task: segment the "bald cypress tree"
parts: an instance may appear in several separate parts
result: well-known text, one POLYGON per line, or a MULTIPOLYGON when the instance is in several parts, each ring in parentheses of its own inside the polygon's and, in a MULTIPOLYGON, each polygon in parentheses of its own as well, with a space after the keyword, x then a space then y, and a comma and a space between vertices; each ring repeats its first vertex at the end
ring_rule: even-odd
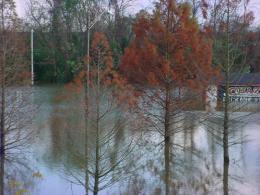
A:
POLYGON ((30 99, 27 94, 28 90, 22 89, 19 87, 29 85, 29 67, 26 58, 27 49, 24 35, 21 28, 21 21, 17 18, 15 3, 13 0, 1 0, 0 5, 0 82, 0 194, 4 195, 5 161, 9 150, 15 149, 24 144, 29 139, 29 134, 23 132, 26 128, 27 122, 29 122, 29 118, 26 118, 24 107, 27 109, 29 104, 28 102, 30 99))

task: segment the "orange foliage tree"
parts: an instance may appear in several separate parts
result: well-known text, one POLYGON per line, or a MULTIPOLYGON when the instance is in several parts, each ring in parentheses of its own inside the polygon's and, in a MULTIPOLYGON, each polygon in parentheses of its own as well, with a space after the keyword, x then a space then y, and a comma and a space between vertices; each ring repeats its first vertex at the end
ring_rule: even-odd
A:
MULTIPOLYGON (((87 151, 87 157, 83 158, 81 162, 79 162, 89 176, 89 182, 85 182, 86 191, 92 191, 95 195, 101 190, 109 186, 113 183, 120 179, 120 173, 124 164, 124 160, 130 153, 132 146, 132 141, 130 137, 128 142, 122 143, 116 138, 123 133, 125 128, 133 127, 132 121, 135 117, 129 117, 131 107, 136 104, 132 88, 120 75, 113 67, 113 63, 112 54, 107 40, 104 34, 97 32, 94 35, 91 47, 89 59, 90 63, 88 105, 88 124, 87 132, 88 136, 86 149, 87 151), (117 175, 112 178, 112 175, 117 175), (86 164, 86 160, 89 162, 86 164)), ((87 73, 83 69, 74 80, 74 82, 68 85, 68 89, 78 93, 84 90, 84 84, 86 81, 87 73)), ((86 64, 88 61, 88 55, 83 60, 86 64)))
POLYGON ((121 62, 121 70, 130 82, 134 83, 143 94, 142 104, 141 108, 145 115, 149 123, 152 123, 152 127, 158 131, 163 136, 165 164, 165 172, 166 194, 170 193, 169 185, 170 181, 170 173, 169 169, 171 136, 179 130, 177 126, 174 127, 174 121, 179 121, 184 105, 184 101, 185 97, 180 93, 183 91, 204 91, 207 87, 213 75, 218 72, 212 68, 212 44, 209 35, 208 27, 200 28, 196 20, 192 15, 189 4, 180 4, 173 0, 161 0, 155 4, 155 8, 152 14, 143 12, 139 14, 138 18, 133 27, 135 37, 130 45, 125 51, 124 55, 121 62))
MULTIPOLYGON (((128 84, 127 80, 122 77, 113 67, 113 60, 111 51, 106 36, 100 32, 96 32, 94 35, 93 41, 91 45, 91 52, 89 57, 85 56, 83 60, 84 64, 86 64, 88 60, 86 59, 89 58, 90 60, 90 66, 89 83, 91 91, 90 96, 98 98, 98 93, 102 93, 102 90, 109 89, 111 97, 115 99, 119 103, 127 103, 128 106, 133 106, 136 104, 136 100, 133 89, 130 84, 128 84)), ((87 76, 87 70, 83 70, 78 73, 78 75, 74 78, 73 82, 68 84, 67 87, 68 89, 78 93, 83 90, 83 86, 87 76)))
POLYGON ((212 53, 211 46, 212 48, 211 40, 206 36, 208 33, 207 28, 203 29, 200 29, 195 19, 191 17, 190 5, 186 4, 177 5, 174 0, 161 0, 156 6, 154 13, 151 15, 144 13, 139 16, 137 21, 134 26, 135 37, 130 46, 125 51, 125 53, 122 59, 121 69, 127 77, 127 78, 136 83, 147 84, 152 86, 157 85, 165 87, 167 85, 175 86, 196 87, 205 86, 205 84, 212 75, 213 70, 211 64, 212 53))

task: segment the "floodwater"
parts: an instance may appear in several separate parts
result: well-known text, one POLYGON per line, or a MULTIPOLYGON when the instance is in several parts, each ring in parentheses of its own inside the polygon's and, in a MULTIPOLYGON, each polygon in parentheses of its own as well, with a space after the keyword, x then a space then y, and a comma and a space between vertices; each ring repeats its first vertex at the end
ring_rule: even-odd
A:
MULTIPOLYGON (((85 195, 84 180, 84 148, 84 128, 83 111, 78 99, 68 101, 58 97, 62 94, 63 87, 51 86, 39 86, 34 88, 33 101, 40 106, 35 114, 32 126, 37 135, 19 158, 19 162, 6 165, 7 169, 6 188, 7 194, 12 194, 16 191, 24 189, 24 194, 41 195, 85 195)), ((223 151, 221 137, 222 113, 218 112, 211 114, 207 114, 201 111, 184 112, 177 132, 173 136, 170 148, 169 171, 170 179, 168 185, 170 189, 170 194, 192 195, 197 194, 223 194, 223 151)), ((109 166, 123 155, 125 156, 102 182, 104 188, 99 194, 165 194, 164 170, 164 152, 163 139, 160 134, 155 131, 147 131, 145 127, 128 132, 132 124, 123 126, 120 132, 112 141, 108 150, 103 150, 108 159, 100 162, 103 167, 109 166), (131 149, 126 149, 127 155, 122 152, 127 146, 131 149)), ((232 121, 230 137, 230 161, 227 178, 229 194, 260 195, 260 114, 250 113, 247 108, 246 112, 238 112, 231 114, 232 121)), ((112 114, 106 123, 114 123, 120 115, 112 114)), ((94 165, 94 161, 90 161, 90 167, 94 165)), ((92 155, 92 149, 88 154, 92 155)))

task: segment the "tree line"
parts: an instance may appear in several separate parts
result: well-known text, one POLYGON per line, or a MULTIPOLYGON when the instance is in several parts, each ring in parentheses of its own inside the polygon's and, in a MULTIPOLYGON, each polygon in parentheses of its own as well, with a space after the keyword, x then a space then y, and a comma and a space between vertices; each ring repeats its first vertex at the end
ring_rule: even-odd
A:
MULTIPOLYGON (((59 0, 50 1, 46 0, 40 2, 38 1, 31 0, 28 9, 26 21, 35 32, 35 63, 37 79, 39 81, 52 82, 66 82, 71 81, 73 77, 79 72, 82 67, 82 58, 87 52, 87 26, 96 21, 101 13, 105 12, 90 32, 100 31, 104 32, 108 38, 113 54, 115 66, 119 67, 120 59, 124 50, 128 45, 132 36, 131 25, 135 18, 125 13, 128 6, 130 6, 131 1, 127 0, 112 0, 108 2, 104 1, 70 0, 59 1, 59 0)), ((94 33, 91 33, 90 38, 92 39, 94 33)))
MULTIPOLYGON (((108 38, 114 59, 114 63, 117 68, 120 66, 122 55, 134 37, 132 26, 144 10, 135 15, 131 15, 128 10, 134 2, 126 0, 97 1, 77 0, 50 0, 38 1, 30 0, 27 9, 26 19, 24 22, 25 29, 30 32, 30 28, 33 28, 35 32, 35 42, 34 47, 36 79, 40 82, 68 82, 77 74, 82 67, 82 58, 87 52, 87 25, 96 20, 100 13, 105 12, 97 23, 92 29, 91 40, 95 31, 103 31, 108 38)), ((231 26, 230 31, 234 32, 240 32, 240 37, 236 36, 231 38, 239 39, 239 44, 235 52, 238 55, 235 70, 246 72, 259 72, 259 38, 259 28, 251 26, 254 15, 248 10, 247 5, 239 1, 239 7, 244 6, 246 13, 243 17, 237 8, 232 8, 233 15, 231 19, 231 26), (246 66, 241 66, 242 62, 246 66)), ((214 34, 214 40, 221 40, 221 33, 224 29, 224 16, 223 1, 213 1, 215 2, 183 0, 181 2, 189 2, 193 18, 198 21, 199 28, 203 28, 205 21, 212 27, 212 37, 214 34), (207 19, 204 18, 207 14, 207 19)), ((215 44, 213 50, 214 55, 217 55, 222 48, 221 44, 215 44)), ((214 58, 212 65, 219 63, 214 58)), ((30 40, 29 33, 27 37, 27 44, 30 40)))

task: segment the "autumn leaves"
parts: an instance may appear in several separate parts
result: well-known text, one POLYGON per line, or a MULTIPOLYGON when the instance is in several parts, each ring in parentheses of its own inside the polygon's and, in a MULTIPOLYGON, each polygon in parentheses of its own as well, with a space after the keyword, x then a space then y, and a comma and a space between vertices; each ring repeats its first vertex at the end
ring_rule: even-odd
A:
MULTIPOLYGON (((218 75, 218 71, 212 65, 212 42, 210 38, 210 32, 207 26, 203 27, 199 27, 198 23, 192 15, 189 4, 178 4, 173 0, 162 0, 156 4, 152 14, 141 12, 133 26, 133 30, 135 35, 128 48, 126 48, 124 54, 121 59, 119 70, 114 68, 112 55, 107 38, 103 33, 97 32, 93 35, 93 39, 90 50, 90 56, 83 57, 83 65, 85 67, 89 58, 90 64, 89 85, 94 89, 97 84, 101 87, 106 87, 112 89, 114 95, 122 102, 134 105, 137 101, 137 95, 146 87, 153 87, 165 89, 188 89, 194 91, 204 91, 215 76, 218 75)), ((75 79, 73 83, 81 89, 87 76, 86 70, 82 70, 75 79)))
POLYGON ((196 21, 191 15, 191 11, 188 4, 177 5, 174 1, 160 1, 156 6, 154 13, 150 15, 148 13, 140 15, 137 21, 134 25, 134 32, 136 36, 129 47, 125 50, 125 54, 122 59, 121 65, 121 69, 126 77, 132 82, 142 84, 163 86, 168 85, 173 85, 176 87, 193 87, 205 86, 215 71, 211 65, 211 60, 212 56, 211 49, 211 42, 208 36, 204 30, 200 30, 196 21))

